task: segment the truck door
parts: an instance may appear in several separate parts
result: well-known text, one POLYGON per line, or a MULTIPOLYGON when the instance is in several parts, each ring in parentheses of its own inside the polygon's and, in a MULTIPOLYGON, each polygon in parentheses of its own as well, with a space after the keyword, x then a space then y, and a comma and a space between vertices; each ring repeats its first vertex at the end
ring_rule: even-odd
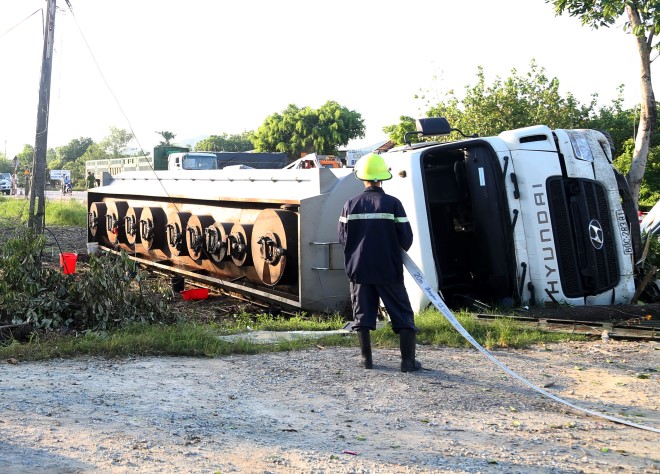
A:
POLYGON ((485 301, 493 305, 509 304, 515 296, 515 260, 511 221, 509 214, 502 170, 497 155, 487 142, 480 140, 432 147, 422 155, 422 163, 432 245, 439 282, 439 288, 451 306, 468 306, 477 301, 485 301))

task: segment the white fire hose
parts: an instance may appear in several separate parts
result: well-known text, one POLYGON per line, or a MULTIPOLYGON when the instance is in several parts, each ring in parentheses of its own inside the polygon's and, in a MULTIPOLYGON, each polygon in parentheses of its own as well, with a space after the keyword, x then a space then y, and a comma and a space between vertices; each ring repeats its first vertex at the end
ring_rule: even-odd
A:
POLYGON ((562 399, 535 385, 514 372, 497 359, 478 343, 465 329, 456 318, 439 295, 428 282, 421 271, 406 252, 402 250, 403 260, 404 265, 413 278, 432 303, 445 317, 460 334, 492 362, 505 372, 542 395, 576 410, 590 415, 609 420, 613 422, 656 433, 660 433, 660 429, 635 423, 574 405, 574 404, 562 399))

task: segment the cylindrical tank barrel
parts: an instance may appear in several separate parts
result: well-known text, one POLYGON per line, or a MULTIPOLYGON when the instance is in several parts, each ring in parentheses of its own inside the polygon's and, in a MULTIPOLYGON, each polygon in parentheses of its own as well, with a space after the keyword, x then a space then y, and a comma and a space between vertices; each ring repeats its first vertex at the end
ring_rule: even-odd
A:
POLYGON ((251 265, 252 262, 251 253, 248 247, 250 243, 253 225, 251 224, 242 225, 237 223, 232 226, 230 233, 227 237, 229 254, 235 265, 240 267, 251 265))
POLYGON ((164 230, 167 223, 167 217, 164 210, 159 207, 144 207, 141 213, 139 231, 142 244, 147 250, 163 249, 165 246, 165 235, 164 230))
POLYGON ((97 240, 105 234, 106 230, 106 222, 105 217, 107 208, 105 203, 101 202, 95 202, 90 205, 88 216, 88 229, 91 236, 97 240))
POLYGON ((250 248, 254 266, 262 282, 270 287, 280 283, 293 283, 297 277, 298 233, 298 214, 285 210, 266 209, 259 214, 254 225, 250 248))
POLYGON ((128 209, 128 203, 124 201, 108 201, 106 203, 107 207, 105 221, 106 219, 106 234, 109 241, 113 246, 122 242, 126 242, 126 234, 124 224, 124 218, 128 209))
POLYGON ((187 222, 186 234, 186 244, 188 253, 191 258, 196 261, 202 259, 205 254, 205 230, 214 223, 214 218, 210 215, 192 215, 187 222))
POLYGON ((167 217, 167 223, 165 228, 166 236, 166 242, 172 255, 175 256, 182 256, 187 254, 187 237, 185 231, 186 226, 192 214, 189 212, 179 212, 175 211, 169 213, 167 217))
POLYGON ((228 256, 228 247, 227 236, 231 231, 232 223, 215 222, 205 229, 205 247, 212 260, 217 263, 221 262, 228 256))
POLYGON ((139 226, 139 222, 142 210, 142 207, 129 207, 126 213, 125 219, 125 230, 127 243, 132 246, 141 241, 140 237, 139 226))

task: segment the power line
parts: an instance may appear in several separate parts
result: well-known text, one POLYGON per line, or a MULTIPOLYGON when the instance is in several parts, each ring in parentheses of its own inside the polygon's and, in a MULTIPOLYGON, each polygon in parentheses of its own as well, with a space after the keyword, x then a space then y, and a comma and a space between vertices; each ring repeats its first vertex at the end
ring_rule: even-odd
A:
POLYGON ((0 38, 1 38, 22 24, 26 22, 26 21, 37 13, 40 12, 42 13, 42 21, 43 19, 43 9, 37 9, 37 10, 15 25, 4 32, 0 34, 0 38))
MULTIPOLYGON (((114 99, 121 113, 125 119, 132 134, 142 155, 146 157, 146 153, 143 148, 133 129, 131 122, 121 105, 119 100, 107 81, 86 38, 78 22, 69 0, 65 0, 75 22, 77 28, 89 52, 100 75, 108 90, 114 99)), ((161 179, 157 177, 159 183, 163 190, 177 210, 179 206, 172 202, 167 190, 163 184, 161 179)), ((151 168, 155 175, 155 170, 152 164, 147 159, 147 162, 151 168)))
POLYGON ((128 126, 136 141, 139 148, 143 155, 145 153, 133 129, 130 119, 129 119, 116 95, 110 86, 87 40, 78 22, 69 0, 65 0, 74 19, 77 28, 87 48, 98 71, 103 81, 116 103, 121 113, 127 121, 128 126))

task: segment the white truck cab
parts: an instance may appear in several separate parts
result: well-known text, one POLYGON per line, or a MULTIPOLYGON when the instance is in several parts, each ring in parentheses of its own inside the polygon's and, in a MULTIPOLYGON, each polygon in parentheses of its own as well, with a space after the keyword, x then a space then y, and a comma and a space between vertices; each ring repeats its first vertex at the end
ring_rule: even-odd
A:
MULTIPOLYGON (((416 239, 409 253, 433 285, 439 289, 451 307, 473 306, 481 301, 505 307, 553 302, 576 305, 629 303, 635 292, 634 267, 639 222, 636 213, 622 201, 621 183, 613 166, 609 142, 601 132, 590 130, 551 130, 544 125, 503 132, 496 137, 470 138, 446 143, 426 142, 400 147, 382 155, 391 168, 393 179, 383 183, 385 191, 398 197, 408 213, 416 239)), ((418 133, 424 136, 446 134, 451 130, 445 118, 418 119, 418 133)), ((406 275, 406 283, 414 309, 423 308, 429 303, 410 276, 406 275)))
POLYGON ((179 153, 173 153, 168 156, 168 170, 209 170, 218 169, 217 155, 213 153, 197 152, 189 152, 179 153))

